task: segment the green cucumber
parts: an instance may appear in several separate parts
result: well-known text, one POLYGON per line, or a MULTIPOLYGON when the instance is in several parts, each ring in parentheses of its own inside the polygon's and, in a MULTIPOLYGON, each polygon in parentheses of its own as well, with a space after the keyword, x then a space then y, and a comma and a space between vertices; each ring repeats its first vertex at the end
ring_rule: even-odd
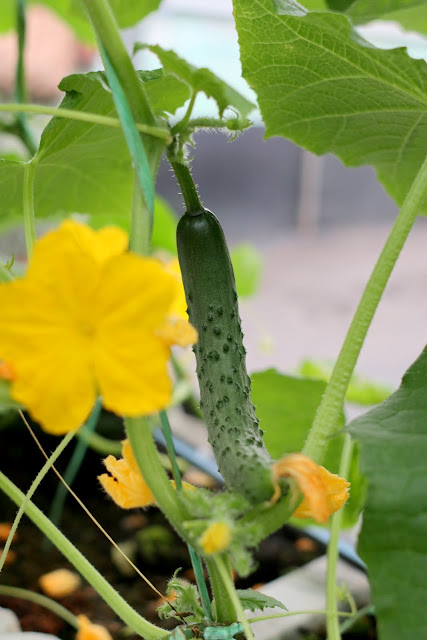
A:
POLYGON ((188 308, 189 320, 198 331, 199 339, 194 348, 201 397, 200 406, 204 415, 210 442, 220 471, 227 487, 241 494, 254 505, 271 499, 274 492, 271 474, 272 461, 263 441, 262 434, 250 394, 251 381, 247 373, 235 282, 233 269, 222 229, 216 217, 208 209, 193 213, 185 213, 178 223, 177 234, 178 254, 188 308))

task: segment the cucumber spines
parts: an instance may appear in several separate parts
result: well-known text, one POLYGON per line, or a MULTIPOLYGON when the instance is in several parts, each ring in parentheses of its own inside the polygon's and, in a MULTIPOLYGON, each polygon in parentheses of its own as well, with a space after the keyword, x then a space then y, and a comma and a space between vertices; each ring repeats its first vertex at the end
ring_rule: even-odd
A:
POLYGON ((233 489, 245 496, 251 503, 258 503, 270 499, 274 491, 271 478, 271 459, 264 444, 261 431, 250 396, 250 379, 246 370, 245 357, 233 269, 222 229, 216 217, 209 210, 203 210, 197 215, 185 213, 178 225, 177 235, 178 253, 186 296, 190 321, 199 332, 199 340, 194 349, 196 356, 201 399, 200 404, 207 425, 209 438, 220 470, 228 488, 233 489))

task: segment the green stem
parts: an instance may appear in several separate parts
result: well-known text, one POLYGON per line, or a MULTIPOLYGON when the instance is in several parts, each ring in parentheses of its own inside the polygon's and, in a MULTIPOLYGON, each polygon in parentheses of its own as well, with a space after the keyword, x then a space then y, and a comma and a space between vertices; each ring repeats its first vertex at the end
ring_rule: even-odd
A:
MULTIPOLYGON (((159 640, 165 636, 167 632, 144 619, 134 610, 80 552, 50 521, 33 503, 29 502, 25 508, 25 513, 36 525, 54 544, 59 550, 82 575, 123 621, 137 633, 148 640, 159 640)), ((25 495, 0 471, 0 488, 16 505, 21 506, 25 499, 25 495)))
MULTIPOLYGON (((322 614, 326 616, 327 612, 326 610, 303 610, 299 611, 294 611, 288 612, 281 614, 273 614, 265 616, 253 617, 252 616, 249 620, 250 623, 262 622, 261 621, 279 618, 289 617, 297 615, 317 615, 322 614)), ((337 612, 340 617, 351 617, 354 615, 349 612, 337 612)))
POLYGON ((85 426, 82 426, 77 433, 77 437, 83 441, 93 450, 103 456, 110 455, 121 456, 122 448, 121 442, 107 438, 96 433, 91 433, 86 430, 85 426))
POLYGON ((30 161, 25 164, 23 180, 23 205, 24 227, 26 246, 28 259, 31 258, 33 251, 33 246, 36 240, 35 220, 34 199, 34 191, 35 165, 34 161, 30 161))
POLYGON ((175 134, 184 130, 187 126, 191 116, 194 106, 197 95, 197 93, 195 90, 192 94, 187 110, 182 120, 175 125, 172 129, 172 133, 175 134))
MULTIPOLYGON (((121 121, 117 118, 86 112, 34 104, 25 104, 9 103, 0 105, 0 112, 17 112, 30 113, 44 115, 51 115, 60 118, 87 122, 114 128, 121 128, 121 121)), ((164 141, 168 144, 172 142, 172 137, 168 130, 156 126, 152 126, 140 123, 136 123, 136 127, 138 131, 145 134, 164 141)))
POLYGON ((49 610, 77 630, 80 627, 76 616, 63 606, 50 598, 36 592, 21 588, 14 587, 6 585, 0 585, 0 595, 4 596, 17 598, 32 602, 49 610))
POLYGON ((181 503, 161 463, 151 430, 145 417, 125 418, 125 427, 134 455, 144 479, 149 487, 159 507, 183 539, 188 542, 188 534, 184 526, 184 521, 191 519, 187 511, 181 503))
MULTIPOLYGON (((84 440, 79 440, 76 445, 66 469, 63 477, 68 486, 72 485, 79 470, 82 464, 88 448, 88 443, 84 440)), ((61 481, 58 485, 49 510, 49 517, 52 523, 58 526, 61 519, 65 501, 68 494, 68 487, 61 481)), ((95 429, 98 422, 102 407, 101 401, 98 399, 84 427, 88 433, 92 433, 95 429)))
MULTIPOLYGON (((206 557, 205 560, 209 574, 212 593, 215 603, 215 618, 216 622, 227 624, 230 624, 238 621, 238 615, 235 607, 232 601, 228 595, 226 587, 214 557, 206 557)), ((230 580, 232 581, 231 571, 227 567, 227 571, 230 575, 230 580)))
POLYGON ((284 523, 289 520, 295 508, 295 501, 290 493, 284 496, 275 504, 266 506, 262 505, 255 507, 249 511, 241 518, 240 523, 243 525, 257 522, 257 537, 253 542, 254 546, 258 545, 261 541, 282 527, 284 523))
POLYGON ((12 542, 21 519, 32 496, 47 473, 52 467, 54 463, 71 440, 75 436, 75 431, 71 431, 65 436, 52 454, 43 466, 32 482, 22 504, 17 513, 0 557, 0 573, 2 570, 12 542))
POLYGON ((147 97, 145 89, 136 72, 122 40, 117 22, 109 4, 108 0, 82 0, 98 41, 102 44, 113 67, 123 91, 129 101, 132 113, 136 121, 141 121, 150 125, 154 125, 156 121, 147 97))
POLYGON ((339 428, 339 420, 343 406, 348 385, 368 330, 380 300, 398 257, 424 201, 427 193, 427 157, 417 175, 408 193, 398 216, 365 288, 320 404, 302 453, 304 453, 318 463, 322 463, 330 438, 339 428))
MULTIPOLYGON (((327 609, 326 622, 328 640, 341 640, 341 636, 339 626, 339 614, 337 604, 338 599, 337 594, 336 576, 338 557, 338 547, 343 515, 343 509, 339 509, 331 518, 331 530, 327 553, 326 588, 326 605, 327 609)), ((349 474, 353 445, 350 434, 346 434, 341 456, 339 472, 339 476, 346 478, 349 474)))
POLYGON ((247 640, 254 640, 254 637, 248 621, 245 615, 244 610, 237 593, 234 585, 231 573, 224 557, 220 556, 213 559, 216 564, 217 570, 220 576, 227 592, 229 598, 234 607, 240 621, 243 627, 243 630, 247 640))
POLYGON ((354 624, 367 615, 373 615, 375 612, 375 607, 372 605, 367 605, 360 609, 357 613, 353 615, 347 620, 342 623, 340 627, 340 633, 342 634, 348 631, 354 624))
POLYGON ((192 214, 197 214, 203 211, 204 209, 198 195, 197 188, 193 180, 188 166, 180 162, 170 153, 168 153, 168 159, 174 172, 180 187, 185 204, 187 213, 192 214))
MULTIPOLYGON (((16 7, 18 46, 18 50, 17 63, 15 77, 15 92, 18 103, 23 103, 27 98, 27 93, 25 77, 24 57, 26 36, 26 0, 17 0, 16 7)), ((17 133, 31 155, 35 154, 37 150, 37 146, 27 124, 24 114, 18 114, 16 118, 16 123, 17 133)))
MULTIPOLYGON (((203 609, 205 616, 208 620, 212 620, 212 613, 210 601, 206 583, 204 577, 201 559, 192 546, 188 545, 189 552, 195 576, 203 609)), ((171 464, 172 472, 176 485, 177 491, 182 491, 183 486, 182 483, 181 473, 177 463, 170 425, 166 411, 161 411, 159 415, 161 420, 162 430, 165 439, 166 447, 171 464)))
POLYGON ((140 255, 149 255, 151 252, 151 240, 153 224, 153 217, 142 195, 140 182, 135 172, 134 177, 132 200, 131 219, 129 239, 129 247, 131 251, 140 255))

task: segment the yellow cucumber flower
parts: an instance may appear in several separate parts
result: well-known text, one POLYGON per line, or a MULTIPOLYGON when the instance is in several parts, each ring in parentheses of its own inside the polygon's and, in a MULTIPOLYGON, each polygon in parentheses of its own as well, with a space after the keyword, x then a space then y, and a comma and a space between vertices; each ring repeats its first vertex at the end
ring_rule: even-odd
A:
POLYGON ((199 544, 205 554, 208 555, 224 551, 230 544, 232 536, 230 527, 225 522, 214 522, 209 525, 202 535, 199 540, 199 544))
POLYGON ((303 496, 303 500, 293 514, 294 517, 303 519, 312 518, 321 523, 325 523, 331 515, 342 507, 349 497, 349 482, 335 474, 330 473, 327 469, 318 465, 308 457, 299 453, 294 453, 283 458, 273 465, 273 477, 276 482, 279 478, 289 477, 295 480, 303 496))
POLYGON ((88 416, 97 396, 101 394, 104 407, 121 415, 134 416, 149 414, 167 406, 171 397, 171 383, 167 370, 171 343, 190 344, 197 338, 196 330, 185 327, 181 336, 170 311, 181 292, 176 279, 156 260, 139 256, 126 251, 127 237, 122 230, 112 227, 97 231, 75 221, 66 221, 57 229, 48 233, 37 242, 25 278, 0 284, 0 359, 11 365, 14 376, 11 387, 11 397, 26 408, 48 433, 62 434, 79 427, 88 416))
POLYGON ((89 619, 84 615, 78 615, 77 618, 79 626, 76 637, 76 640, 113 640, 111 635, 106 628, 100 625, 91 623, 89 619))

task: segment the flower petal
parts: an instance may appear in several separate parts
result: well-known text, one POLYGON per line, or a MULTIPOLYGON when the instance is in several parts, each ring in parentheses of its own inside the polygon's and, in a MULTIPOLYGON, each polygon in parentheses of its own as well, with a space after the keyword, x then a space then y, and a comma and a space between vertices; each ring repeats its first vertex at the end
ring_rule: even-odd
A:
POLYGON ((330 515, 342 507, 349 495, 348 488, 350 484, 346 480, 318 465, 308 457, 298 452, 284 457, 273 465, 273 475, 276 480, 285 477, 291 477, 296 481, 304 498, 293 515, 299 518, 313 518, 319 522, 323 523, 327 521, 330 515))
POLYGON ((146 507, 155 504, 155 499, 140 472, 133 454, 129 441, 125 440, 122 444, 122 451, 123 459, 118 460, 112 455, 108 456, 104 461, 105 466, 111 475, 103 474, 98 478, 106 491, 121 508, 127 509, 141 507, 146 507))
POLYGON ((100 625, 95 624, 91 623, 89 619, 84 615, 78 615, 77 618, 79 624, 79 628, 76 636, 76 640, 113 640, 111 635, 106 628, 100 625))
POLYGON ((200 538, 199 543, 205 554, 209 555, 212 554, 224 551, 229 545, 232 539, 230 526, 223 522, 214 522, 208 526, 208 527, 200 538))
POLYGON ((198 333, 191 323, 178 317, 169 316, 163 325, 156 331, 156 335, 160 337, 164 343, 171 346, 173 345, 177 345, 181 347, 185 347, 196 343, 198 339, 198 333))

